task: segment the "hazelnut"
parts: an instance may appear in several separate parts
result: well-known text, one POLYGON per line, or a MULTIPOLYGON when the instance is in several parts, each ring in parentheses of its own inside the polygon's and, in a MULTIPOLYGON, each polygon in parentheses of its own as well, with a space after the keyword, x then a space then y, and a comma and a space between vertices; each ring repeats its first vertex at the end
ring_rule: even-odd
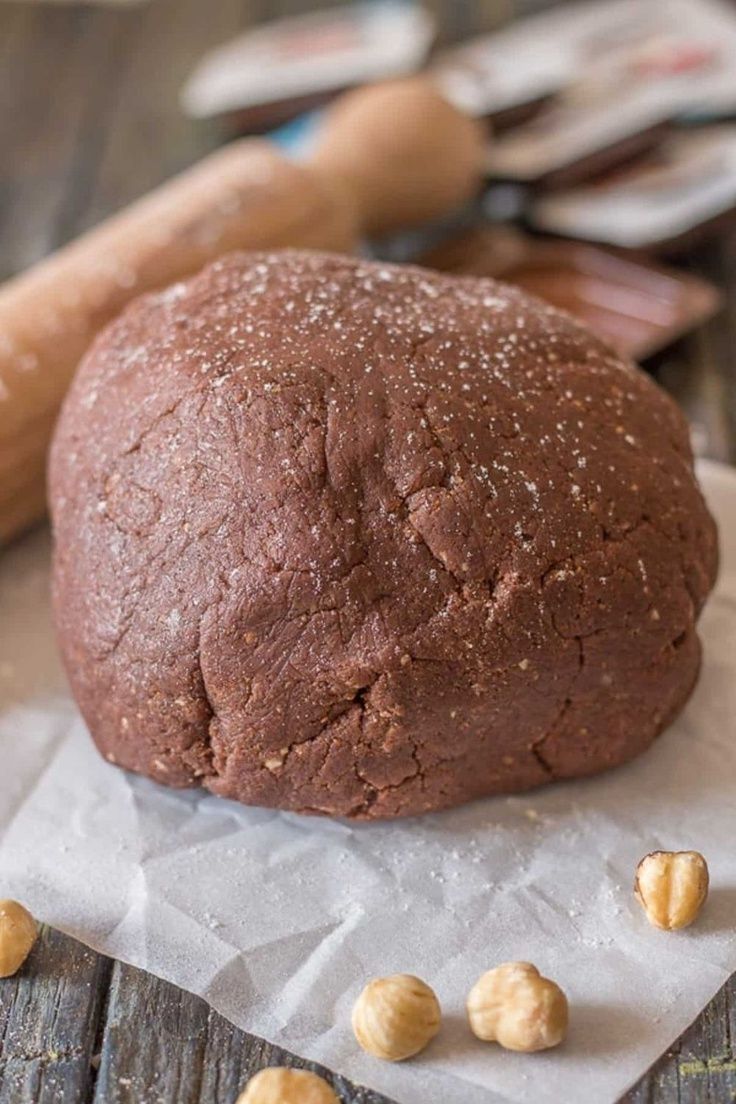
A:
POLYGON ((707 896, 709 883, 708 867, 704 857, 696 851, 683 851, 679 852, 655 851, 645 856, 637 866, 634 890, 650 923, 663 930, 671 930, 686 927, 696 919, 707 896))
POLYGON ((37 935, 37 927, 31 914, 17 901, 0 899, 0 978, 12 976, 20 969, 34 945, 37 935))
POLYGON ((471 990, 466 1004, 471 1029, 478 1038, 487 1041, 495 1041, 505 1048, 516 1051, 531 1052, 556 1046, 565 1038, 568 1021, 568 1006, 566 997, 556 983, 541 976, 534 965, 524 962, 513 962, 500 965, 484 974, 471 990))
POLYGON ((370 981, 355 1003, 352 1015, 353 1031, 360 1046, 371 1055, 389 1061, 401 1061, 422 1051, 439 1030, 441 1017, 440 1005, 433 990, 419 978, 410 975, 400 974, 370 981))
POLYGON ((318 1075, 309 1071, 277 1067, 271 1067, 262 1070, 252 1078, 238 1098, 236 1104, 339 1104, 339 1099, 329 1085, 318 1075))

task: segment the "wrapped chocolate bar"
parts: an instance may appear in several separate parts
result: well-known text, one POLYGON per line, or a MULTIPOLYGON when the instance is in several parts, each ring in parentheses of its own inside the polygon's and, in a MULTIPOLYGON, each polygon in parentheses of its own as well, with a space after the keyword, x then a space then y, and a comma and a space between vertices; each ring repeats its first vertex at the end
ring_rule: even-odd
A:
POLYGON ((625 0, 597 0, 588 4, 563 5, 444 54, 437 60, 436 73, 448 95, 470 113, 518 122, 520 110, 532 117, 500 135, 489 150, 488 171, 493 178, 549 185, 582 180, 655 145, 668 122, 685 116, 710 117, 731 113, 736 105, 736 10, 721 0, 660 0, 655 4, 642 4, 625 0))
POLYGON ((707 127, 679 130, 653 151, 616 172, 596 178, 588 184, 543 195, 532 202, 528 216, 535 228, 560 235, 605 243, 633 250, 671 252, 717 229, 736 210, 736 124, 721 124, 707 127))
POLYGON ((271 128, 324 101, 348 87, 410 73, 422 65, 434 35, 434 21, 420 5, 400 0, 377 0, 275 21, 262 25, 205 54, 191 75, 182 90, 182 105, 187 114, 197 118, 224 116, 241 131, 271 128))
POLYGON ((442 244, 422 258, 423 265, 461 274, 496 277, 515 284, 578 317, 622 353, 636 360, 647 358, 710 317, 718 308, 721 298, 716 288, 706 281, 676 269, 624 257, 610 251, 570 241, 535 239, 505 227, 483 225, 472 229, 442 244))

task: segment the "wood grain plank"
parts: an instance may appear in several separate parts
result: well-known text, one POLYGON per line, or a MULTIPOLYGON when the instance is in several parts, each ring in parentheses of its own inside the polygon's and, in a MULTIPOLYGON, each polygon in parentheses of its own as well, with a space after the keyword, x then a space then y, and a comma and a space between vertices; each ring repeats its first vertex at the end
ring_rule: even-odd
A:
POLYGON ((53 10, 37 5, 24 5, 19 15, 5 4, 0 14, 0 41, 5 45, 0 60, 0 103, 13 106, 0 112, 0 139, 4 159, 0 176, 0 276, 6 277, 36 261, 68 236, 66 211, 92 154, 87 145, 90 125, 99 126, 100 93, 107 65, 102 32, 106 22, 84 8, 53 10))
POLYGON ((114 1104, 138 1104, 145 1100, 177 1101, 181 1104, 194 1104, 198 1099, 208 1010, 204 1002, 193 999, 152 976, 117 962, 113 968, 108 1004, 107 1018, 102 1039, 101 1058, 93 1100, 114 1104))
POLYGON ((730 986, 725 986, 704 1011, 679 1045, 677 1057, 678 1078, 681 1104, 702 1104, 703 1100, 715 1102, 732 1099, 736 1085, 736 1062, 728 1032, 730 993, 730 986))
POLYGON ((178 95, 186 75, 202 50, 235 32, 242 5, 233 0, 223 0, 216 4, 202 4, 200 0, 162 0, 115 14, 119 19, 108 24, 109 48, 116 67, 103 107, 91 121, 88 141, 96 153, 83 190, 77 189, 76 207, 66 227, 68 237, 83 230, 153 188, 164 179, 183 169, 221 141, 222 136, 216 126, 194 125, 179 111, 178 95))
POLYGON ((216 1014, 212 1013, 210 1028, 211 1043, 208 1047, 198 1103, 227 1104, 236 1099, 238 1092, 257 1071, 267 1066, 287 1066, 310 1069, 320 1074, 332 1085, 343 1104, 393 1104, 387 1098, 355 1085, 318 1065, 296 1058, 280 1048, 238 1031, 216 1014))
POLYGON ((0 981, 0 1104, 75 1104, 86 1100, 94 1076, 93 1061, 98 1030, 102 1018, 111 963, 77 942, 52 929, 44 928, 30 958, 16 977, 0 981))
POLYGON ((673 1046, 658 1061, 636 1087, 623 1098, 621 1104, 669 1104, 676 1101, 680 1104, 729 1104, 736 1098, 736 977, 732 977, 721 989, 704 1011, 673 1046))
POLYGON ((318 1066, 294 1058, 282 1050, 245 1034, 209 1008, 202 999, 188 994, 170 984, 134 968, 116 962, 111 980, 107 1019, 102 1039, 101 1060, 94 1093, 95 1104, 232 1104, 245 1083, 259 1069, 268 1065, 293 1065, 317 1070, 334 1085, 345 1104, 391 1104, 383 1097, 355 1087, 318 1066))

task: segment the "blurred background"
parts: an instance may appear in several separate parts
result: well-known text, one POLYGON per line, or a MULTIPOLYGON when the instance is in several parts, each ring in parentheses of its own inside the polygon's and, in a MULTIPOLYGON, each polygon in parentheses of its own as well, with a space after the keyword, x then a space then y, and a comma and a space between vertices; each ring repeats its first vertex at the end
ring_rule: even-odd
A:
MULTIPOLYGON (((31 263, 59 243, 174 173, 223 141, 228 133, 219 120, 192 122, 179 108, 181 89, 205 51, 267 21, 319 10, 352 8, 352 0, 120 0, 107 4, 83 4, 36 0, 0 0, 0 122, 3 154, 0 166, 0 275, 5 277, 31 263)), ((518 13, 544 8, 544 0, 434 0, 425 7, 436 18, 438 42, 452 43, 501 25, 518 13)))
POLYGON ((366 247, 379 256, 422 261, 444 269, 502 276, 566 307, 653 371, 687 409, 699 453, 736 461, 736 390, 733 366, 736 272, 736 5, 729 0, 592 0, 573 4, 534 0, 369 0, 365 3, 298 0, 120 0, 106 4, 0 0, 0 96, 3 157, 0 163, 0 276, 10 277, 236 135, 267 132, 293 156, 301 155, 324 103, 355 84, 427 69, 444 96, 489 127, 485 183, 471 204, 408 235, 394 234, 366 247))

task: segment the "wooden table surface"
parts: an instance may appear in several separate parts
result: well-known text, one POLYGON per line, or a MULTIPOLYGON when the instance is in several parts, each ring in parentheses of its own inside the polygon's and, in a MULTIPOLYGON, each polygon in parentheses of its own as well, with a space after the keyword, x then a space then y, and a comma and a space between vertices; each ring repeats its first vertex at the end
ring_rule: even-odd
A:
MULTIPOLYGON (((0 2, 0 277, 10 275, 192 161, 223 139, 214 126, 192 125, 179 113, 177 97, 183 78, 204 48, 265 17, 315 6, 303 0, 163 0, 113 9, 0 2)), ((197 999, 145 973, 97 955, 62 934, 46 929, 23 971, 0 987, 0 1104, 107 1102, 116 1104, 232 1104, 246 1079, 262 1065, 300 1062, 235 1028, 197 999)), ((736 371, 733 365, 736 323, 736 234, 731 234, 683 259, 690 268, 712 276, 725 291, 726 307, 716 320, 659 357, 652 369, 689 411, 697 450, 716 459, 736 462, 736 371)), ((736 1100, 736 979, 732 978, 702 1015, 625 1100, 630 1104, 724 1104, 736 1100)), ((514 6, 510 0, 435 0, 444 38, 449 41, 491 26, 514 6)), ((344 1104, 382 1104, 383 1098, 332 1078, 344 1104)), ((542 6, 530 0, 515 7, 542 6)))

